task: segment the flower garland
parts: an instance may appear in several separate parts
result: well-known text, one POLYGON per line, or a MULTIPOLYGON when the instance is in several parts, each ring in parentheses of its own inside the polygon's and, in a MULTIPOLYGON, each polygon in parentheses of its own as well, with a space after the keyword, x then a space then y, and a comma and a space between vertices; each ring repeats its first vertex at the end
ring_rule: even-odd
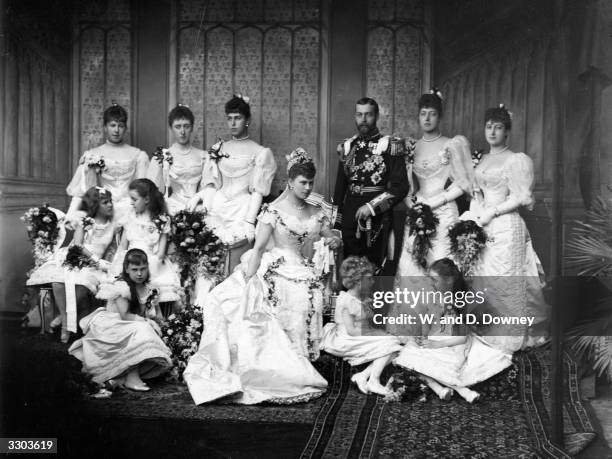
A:
POLYGON ((83 247, 79 245, 73 245, 68 248, 65 259, 62 265, 70 270, 80 270, 87 267, 92 268, 98 268, 99 264, 95 261, 88 255, 83 252, 83 247))
POLYGON ((407 216, 407 220, 409 227, 409 234, 415 236, 412 249, 412 257, 418 265, 424 268, 427 266, 427 255, 432 246, 431 239, 435 234, 439 223, 439 219, 433 212, 430 206, 420 202, 416 202, 408 209, 407 216))
POLYGON ((47 202, 40 207, 30 208, 20 219, 25 222, 29 238, 33 245, 33 250, 35 267, 39 266, 51 255, 57 241, 59 234, 59 221, 56 214, 50 209, 47 202))
POLYGON ((212 145, 208 151, 209 158, 217 163, 223 158, 229 158, 229 154, 225 153, 221 153, 222 146, 224 142, 223 140, 219 138, 217 142, 213 146, 212 145))
MULTIPOLYGON (((306 342, 310 360, 316 360, 318 356, 314 349, 313 340, 311 336, 311 325, 315 312, 314 299, 315 301, 315 289, 322 289, 322 283, 323 276, 309 280, 296 280, 282 276, 287 280, 297 283, 304 282, 308 282, 308 295, 310 306, 306 320, 306 342)), ((269 264, 263 278, 268 287, 268 292, 267 299, 275 310, 278 306, 279 300, 277 293, 275 276, 279 276, 278 269, 285 261, 285 257, 281 257, 269 264)), ((307 260, 303 260, 305 266, 312 267, 307 260)))
POLYGON ((390 390, 391 394, 387 395, 382 399, 386 402, 404 402, 416 400, 419 402, 425 402, 432 390, 426 385, 417 372, 393 365, 391 371, 393 371, 386 384, 386 388, 390 390))
POLYGON ((161 324, 162 340, 171 351, 172 359, 174 365, 169 374, 170 379, 176 382, 181 382, 183 373, 191 356, 197 351, 203 330, 203 317, 201 308, 191 304, 187 304, 184 309, 177 313, 170 314, 165 322, 161 324))
POLYGON ((170 167, 173 163, 173 157, 169 149, 158 146, 152 156, 159 164, 163 166, 164 160, 170 167))
POLYGON ((485 247, 487 239, 486 233, 482 227, 472 220, 466 220, 455 223, 449 230, 448 234, 450 239, 451 245, 450 249, 454 259, 463 275, 467 276, 471 275, 476 264, 485 247))
POLYGON ((180 269, 182 282, 184 286, 190 285, 198 277, 205 276, 211 278, 216 282, 222 279, 224 274, 227 247, 205 223, 205 212, 191 212, 183 210, 174 215, 172 222, 175 229, 170 238, 177 248, 173 256, 180 269))

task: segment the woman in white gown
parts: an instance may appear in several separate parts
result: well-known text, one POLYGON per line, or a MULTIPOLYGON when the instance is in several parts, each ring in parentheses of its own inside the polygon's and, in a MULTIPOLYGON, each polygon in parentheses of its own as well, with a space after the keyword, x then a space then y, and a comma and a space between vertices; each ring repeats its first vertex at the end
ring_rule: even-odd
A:
POLYGON ((169 214, 173 215, 187 208, 191 199, 195 196, 202 179, 202 171, 205 163, 206 155, 204 151, 194 147, 191 142, 191 138, 195 119, 193 113, 187 106, 180 104, 171 110, 168 116, 168 122, 171 129, 174 141, 170 148, 152 159, 148 168, 147 177, 155 183, 160 191, 164 194, 169 214))
MULTIPOLYGON (((455 199, 466 193, 471 193, 473 178, 473 168, 469 141, 464 137, 459 135, 452 138, 444 137, 440 130, 440 123, 443 113, 443 101, 439 91, 433 89, 428 93, 423 94, 419 100, 419 121, 423 134, 421 138, 416 144, 413 158, 408 164, 408 176, 410 183, 411 194, 404 199, 408 207, 412 206, 413 199, 428 205, 439 220, 436 232, 431 239, 431 247, 427 253, 425 266, 416 261, 413 255, 415 236, 411 235, 407 218, 401 253, 396 274, 395 288, 417 290, 428 287, 427 281, 421 282, 421 277, 426 275, 427 268, 433 261, 450 256, 450 241, 447 230, 458 220, 458 209, 455 199)), ((414 309, 401 305, 396 305, 394 314, 411 313, 419 310, 418 306, 414 309)), ((407 331, 404 325, 402 332, 396 327, 389 327, 395 334, 418 334, 418 331, 407 331)))
POLYGON ((520 207, 533 208, 534 200, 532 193, 533 181, 533 161, 524 153, 513 153, 507 143, 512 124, 511 114, 504 106, 487 109, 485 116, 485 137, 490 146, 490 152, 484 155, 475 170, 475 188, 469 212, 463 215, 462 219, 473 219, 483 226, 488 238, 483 252, 474 270, 473 290, 486 291, 484 310, 493 314, 506 317, 534 318, 532 328, 525 325, 506 325, 501 328, 490 330, 486 339, 494 346, 511 352, 546 341, 549 309, 543 297, 540 276, 542 272, 540 262, 533 248, 529 232, 518 211, 520 207))
POLYGON ((210 291, 204 302, 203 310, 205 327, 197 353, 192 356, 183 375, 195 403, 200 404, 232 395, 235 403, 252 404, 265 401, 283 403, 306 401, 323 393, 328 384, 309 362, 318 358, 322 329, 323 288, 321 275, 302 254, 302 248, 309 241, 323 236, 330 248, 338 248, 342 241, 331 232, 329 221, 320 208, 304 202, 312 190, 315 171, 312 160, 299 148, 289 156, 288 173, 288 187, 284 193, 260 213, 255 248, 244 255, 242 263, 230 277, 210 291))
POLYGON ((135 179, 145 177, 149 163, 148 155, 143 151, 124 142, 127 126, 127 113, 125 109, 117 104, 113 105, 105 110, 103 115, 104 131, 106 140, 104 144, 85 152, 80 159, 79 164, 71 181, 67 187, 67 194, 73 197, 66 217, 67 221, 82 219, 85 215, 79 212, 82 196, 93 186, 101 186, 112 192, 114 206, 114 218, 120 222, 131 207, 128 192, 128 185, 135 179), (101 160, 103 163, 103 167, 99 165, 101 160))
POLYGON ((206 220, 207 224, 212 227, 218 237, 224 242, 229 244, 247 238, 252 240, 254 236, 255 220, 260 208, 263 198, 269 194, 277 165, 271 150, 260 145, 249 138, 248 132, 251 116, 249 103, 241 96, 235 96, 226 103, 225 110, 232 139, 228 141, 220 141, 208 150, 203 172, 201 191, 192 199, 189 207, 192 211, 201 201, 208 214, 206 220))

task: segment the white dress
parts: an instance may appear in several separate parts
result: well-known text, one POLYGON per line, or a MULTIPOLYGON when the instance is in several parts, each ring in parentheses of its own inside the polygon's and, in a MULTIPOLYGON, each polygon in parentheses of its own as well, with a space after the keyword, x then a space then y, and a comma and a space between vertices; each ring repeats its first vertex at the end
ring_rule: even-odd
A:
MULTIPOLYGON (((173 302, 180 299, 180 279, 178 273, 178 267, 166 257, 160 260, 156 254, 162 233, 168 235, 171 230, 169 218, 167 222, 159 227, 151 220, 147 214, 136 214, 132 208, 126 216, 122 224, 128 243, 128 249, 139 248, 147 254, 149 266, 151 287, 159 290, 159 302, 173 302)), ((116 255, 110 272, 118 276, 122 271, 126 250, 119 250, 116 255)))
POLYGON ((199 188, 202 177, 202 173, 206 155, 204 151, 194 148, 187 154, 182 154, 170 148, 170 152, 172 155, 172 164, 170 165, 165 161, 161 164, 155 159, 151 160, 147 173, 147 177, 155 183, 160 190, 166 194, 166 201, 170 215, 174 215, 180 211, 185 209, 190 200, 194 197, 199 188), (170 187, 172 192, 168 193, 170 187))
MULTIPOLYGON (((421 158, 417 155, 413 165, 409 166, 408 173, 411 181, 415 175, 418 182, 418 189, 416 193, 417 200, 426 200, 440 195, 446 188, 449 181, 460 188, 466 193, 471 193, 473 181, 473 169, 470 150, 470 144, 464 136, 456 136, 446 142, 438 154, 437 160, 432 162, 421 158)), ((438 207, 433 210, 439 221, 436 233, 431 239, 432 246, 427 257, 427 265, 441 258, 450 257, 450 240, 448 236, 448 230, 458 219, 458 209, 454 200, 438 207)), ((410 235, 410 228, 406 221, 402 252, 400 256, 396 278, 412 276, 421 276, 425 274, 425 270, 415 262, 412 256, 412 247, 414 240, 414 235, 410 235)), ((405 198, 408 206, 411 195, 405 198)), ((414 193, 415 187, 411 185, 411 189, 414 193)))
MULTIPOLYGON (((246 286, 240 267, 223 282, 210 291, 204 302, 203 311, 205 327, 197 353, 192 356, 183 375, 195 403, 199 404, 232 395, 235 403, 253 404, 265 401, 284 403, 306 401, 323 393, 328 384, 308 361, 318 358, 322 326, 323 288, 320 277, 301 255, 300 251, 303 241, 308 238, 316 238, 327 221, 322 210, 304 222, 269 205, 263 208, 259 218, 260 223, 272 226, 273 230, 268 249, 262 256, 260 268, 246 286)), ((247 264, 251 252, 247 252, 241 261, 247 264)))
POLYGON ((104 284, 97 297, 108 301, 106 308, 100 308, 82 319, 79 323, 84 332, 84 336, 73 343, 69 349, 69 353, 84 363, 82 371, 92 375, 92 380, 97 383, 102 383, 108 380, 119 376, 137 366, 142 379, 152 378, 162 374, 172 367, 171 352, 148 322, 127 320, 122 319, 114 304, 115 300, 121 297, 130 300, 130 288, 125 281, 117 281, 111 284, 104 284))
POLYGON ((222 144, 219 155, 228 155, 217 160, 208 155, 204 165, 202 181, 202 188, 209 187, 204 194, 204 206, 209 211, 205 222, 213 228, 218 237, 225 243, 231 243, 241 239, 254 237, 254 226, 245 222, 251 203, 251 193, 257 192, 266 197, 269 193, 277 166, 272 151, 248 139, 227 141, 222 144))
MULTIPOLYGON (((449 386, 466 387, 488 379, 508 367, 512 364, 512 354, 501 351, 490 346, 479 337, 469 334, 465 344, 434 349, 419 347, 414 340, 408 341, 399 354, 394 360, 393 363, 430 377, 444 385, 449 386)), ((433 341, 446 340, 452 337, 452 325, 439 325, 440 317, 438 313, 435 320, 439 322, 432 327, 428 339, 433 341)))
MULTIPOLYGON (((67 255, 68 247, 60 249, 46 262, 34 271, 32 273, 26 283, 29 286, 41 285, 51 283, 64 283, 66 279, 67 271, 70 271, 73 283, 77 285, 82 285, 95 294, 100 283, 109 281, 109 277, 108 273, 102 270, 89 267, 68 270, 63 264, 67 255)), ((102 258, 107 249, 113 240, 117 227, 110 221, 104 224, 95 223, 87 228, 84 233, 83 247, 98 258, 102 258)), ((82 226, 82 219, 75 223, 82 226)))
POLYGON ((148 155, 143 151, 124 143, 117 146, 108 142, 100 146, 87 151, 82 155, 72 180, 67 187, 67 194, 73 197, 82 197, 90 187, 96 186, 96 178, 87 164, 92 159, 103 158, 106 166, 105 170, 101 172, 99 179, 99 185, 111 191, 114 207, 114 216, 115 220, 121 221, 127 211, 131 208, 128 190, 129 184, 136 178, 145 178, 149 164, 148 155), (122 159, 113 159, 118 157, 122 159))
POLYGON ((343 323, 343 311, 347 310, 349 314, 358 318, 362 318, 362 303, 358 299, 343 291, 338 295, 334 317, 335 323, 329 323, 324 327, 321 345, 321 350, 342 358, 347 361, 351 366, 360 365, 388 355, 400 351, 402 347, 398 338, 394 336, 369 336, 365 335, 351 336, 347 331, 343 323))
MULTIPOLYGON (((470 145, 467 139, 462 136, 457 136, 447 141, 439 151, 436 160, 432 162, 417 156, 413 164, 409 165, 408 172, 412 192, 420 200, 426 200, 440 195, 446 188, 449 181, 467 193, 472 192, 473 180, 473 166, 471 158, 470 145), (418 188, 413 185, 414 176, 417 180, 418 188)), ((412 252, 415 236, 410 234, 410 229, 407 218, 404 233, 403 244, 394 283, 396 289, 417 291, 421 289, 428 290, 431 286, 429 281, 425 277, 427 271, 414 260, 412 252)), ((436 232, 431 239, 432 246, 427 257, 427 266, 431 265, 434 261, 451 256, 448 231, 451 226, 458 221, 458 208, 454 200, 435 208, 432 212, 438 217, 439 221, 436 232)), ((390 309, 392 315, 397 316, 401 314, 412 314, 424 311, 419 304, 416 308, 401 304, 393 304, 390 309)), ((403 326, 389 325, 388 330, 396 335, 419 335, 418 326, 403 326)), ((411 205, 409 196, 405 198, 406 205, 411 205)))
MULTIPOLYGON (((492 345, 512 352, 545 341, 547 334, 547 321, 550 309, 543 298, 541 277, 543 273, 540 262, 533 248, 529 232, 519 212, 516 210, 493 218, 489 224, 484 227, 488 239, 484 250, 474 270, 474 278, 471 286, 473 290, 486 290, 484 311, 507 317, 535 317, 534 324, 531 329, 526 325, 507 325, 500 329, 491 328, 487 334, 486 340, 492 345)), ((532 208, 534 201, 532 193, 533 179, 533 162, 525 153, 511 153, 502 161, 495 164, 482 160, 474 172, 478 192, 470 207, 470 214, 477 215, 486 207, 493 208, 512 198, 522 206, 532 208)))

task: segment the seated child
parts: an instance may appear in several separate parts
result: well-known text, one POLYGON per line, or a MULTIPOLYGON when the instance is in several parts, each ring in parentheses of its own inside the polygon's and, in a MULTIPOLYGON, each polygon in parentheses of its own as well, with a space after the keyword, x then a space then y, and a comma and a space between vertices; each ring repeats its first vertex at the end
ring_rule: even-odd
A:
POLYGON ((369 295, 374 271, 374 266, 367 258, 352 256, 344 260, 339 271, 343 285, 349 290, 338 295, 335 311, 334 323, 327 324, 324 328, 321 349, 331 354, 344 358, 352 366, 359 365, 370 362, 366 369, 354 375, 351 380, 356 383, 361 392, 387 395, 391 392, 380 383, 380 375, 385 367, 401 349, 400 341, 397 337, 390 335, 364 335, 368 330, 368 321, 363 312, 365 296, 369 295))
POLYGON ((106 307, 98 309, 80 321, 80 325, 85 333, 84 337, 74 342, 68 352, 83 362, 83 371, 91 374, 94 382, 101 384, 113 379, 114 383, 135 391, 149 391, 149 387, 142 379, 155 377, 165 372, 172 366, 171 353, 159 336, 161 332, 159 326, 152 318, 161 316, 156 292, 149 287, 149 267, 146 253, 139 249, 130 249, 124 259, 122 273, 114 283, 102 285, 97 297, 108 301, 106 307))

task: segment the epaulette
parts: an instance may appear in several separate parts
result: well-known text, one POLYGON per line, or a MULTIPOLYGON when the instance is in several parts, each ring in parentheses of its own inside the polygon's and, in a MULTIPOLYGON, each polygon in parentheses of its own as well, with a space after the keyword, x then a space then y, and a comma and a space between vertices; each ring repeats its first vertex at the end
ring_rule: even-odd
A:
POLYGON ((391 156, 402 156, 406 154, 406 146, 405 139, 401 137, 395 135, 390 137, 389 148, 389 152, 391 156))
POLYGON ((337 152, 339 156, 341 161, 350 153, 351 147, 352 142, 357 138, 357 135, 352 136, 352 137, 344 139, 344 141, 339 144, 337 148, 337 152))

